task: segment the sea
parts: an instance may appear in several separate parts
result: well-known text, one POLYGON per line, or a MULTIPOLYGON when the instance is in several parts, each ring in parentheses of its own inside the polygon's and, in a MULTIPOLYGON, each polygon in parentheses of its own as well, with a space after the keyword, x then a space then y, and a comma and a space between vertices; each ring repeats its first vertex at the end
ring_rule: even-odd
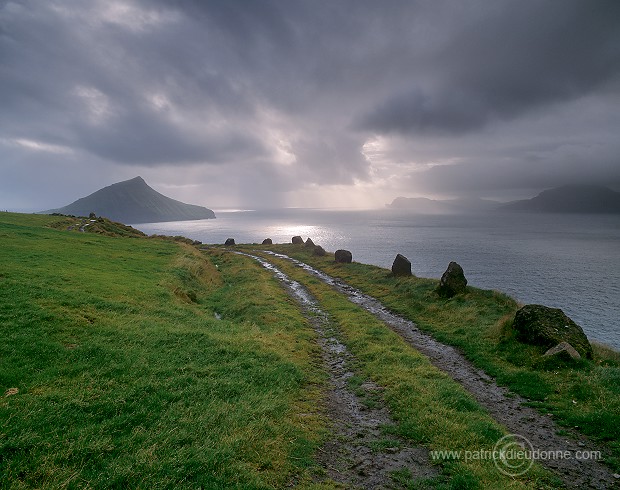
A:
POLYGON ((209 220, 137 224, 132 225, 148 234, 182 235, 209 244, 223 244, 227 238, 234 238, 237 243, 260 243, 268 237, 275 243, 290 243, 293 236, 300 235, 304 240, 309 237, 328 251, 346 249, 351 251, 354 261, 390 268, 395 257, 399 252, 412 262, 412 272, 419 277, 440 278, 451 260, 462 265, 470 286, 502 291, 524 304, 533 303, 559 308, 581 326, 589 338, 620 350, 620 215, 497 213, 450 215, 420 215, 401 210, 337 210, 288 208, 276 210, 215 210, 217 219, 209 220))

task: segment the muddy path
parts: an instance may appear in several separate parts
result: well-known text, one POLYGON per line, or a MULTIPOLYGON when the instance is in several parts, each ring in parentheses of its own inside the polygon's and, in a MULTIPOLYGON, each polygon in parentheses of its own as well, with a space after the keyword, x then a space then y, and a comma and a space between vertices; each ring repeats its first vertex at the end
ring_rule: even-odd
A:
POLYGON ((330 420, 332 436, 320 450, 317 459, 325 471, 325 478, 356 488, 366 489, 399 488, 390 477, 390 473, 407 467, 414 478, 431 478, 438 475, 438 468, 430 463, 429 451, 423 447, 412 447, 405 441, 390 435, 389 439, 395 442, 394 446, 378 450, 378 445, 385 440, 381 428, 395 424, 381 399, 381 387, 367 380, 355 391, 350 388, 349 379, 355 374, 351 368, 354 358, 345 345, 338 340, 338 331, 326 313, 321 309, 317 300, 299 283, 293 280, 268 261, 250 254, 235 252, 255 260, 274 274, 292 298, 296 300, 317 334, 317 341, 321 349, 322 360, 329 377, 328 389, 326 393, 326 417, 330 420), (371 398, 372 404, 364 403, 371 398))
POLYGON ((557 425, 551 418, 526 405, 527 400, 496 383, 494 379, 468 361, 461 352, 450 346, 441 343, 419 329, 414 323, 391 312, 376 299, 365 294, 342 281, 288 256, 264 250, 265 254, 290 261, 310 274, 347 296, 349 300, 367 310, 387 325, 413 347, 428 357, 432 363, 462 385, 490 414, 494 419, 514 434, 526 439, 531 451, 545 452, 537 461, 558 476, 568 488, 593 488, 597 489, 620 488, 620 480, 601 461, 601 448, 581 434, 557 425), (569 433, 569 437, 557 435, 569 433))

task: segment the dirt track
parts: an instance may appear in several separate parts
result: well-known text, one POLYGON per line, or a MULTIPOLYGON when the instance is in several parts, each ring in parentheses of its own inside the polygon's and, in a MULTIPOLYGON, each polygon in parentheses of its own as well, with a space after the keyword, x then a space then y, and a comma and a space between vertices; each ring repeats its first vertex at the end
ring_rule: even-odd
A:
POLYGON ((375 489, 384 488, 398 488, 388 475, 395 470, 407 468, 414 477, 427 478, 438 475, 438 469, 430 463, 428 450, 423 447, 413 447, 403 440, 397 440, 398 444, 384 451, 378 451, 372 446, 383 439, 381 427, 394 423, 380 396, 381 387, 368 381, 362 384, 361 389, 374 400, 370 406, 364 403, 365 396, 359 396, 350 389, 348 381, 354 374, 350 367, 355 360, 344 344, 340 343, 337 338, 338 333, 328 316, 320 307, 318 301, 299 283, 291 279, 272 264, 259 257, 248 254, 242 254, 259 262, 262 266, 271 271, 298 303, 316 331, 325 369, 329 376, 329 387, 326 394, 326 416, 331 421, 332 436, 321 450, 318 459, 325 470, 326 476, 332 480, 359 488, 375 489))
MULTIPOLYGON (((568 451, 572 456, 588 451, 599 451, 600 449, 583 435, 565 428, 560 429, 549 416, 541 414, 534 409, 525 405, 527 400, 497 385, 495 380, 469 362, 458 350, 437 341, 429 335, 419 330, 414 323, 390 312, 380 302, 345 283, 288 256, 265 251, 265 254, 291 261, 308 273, 326 283, 348 297, 350 301, 364 308, 386 324, 412 346, 427 356, 435 366, 445 372, 467 389, 482 406, 486 408, 492 417, 512 433, 527 438, 533 450, 544 451, 568 451), (564 433, 570 432, 571 438, 557 435, 560 430, 564 433)), ((579 459, 572 457, 539 459, 540 463, 552 471, 562 480, 568 488, 587 488, 604 489, 620 487, 620 482, 605 465, 594 459, 579 459)))

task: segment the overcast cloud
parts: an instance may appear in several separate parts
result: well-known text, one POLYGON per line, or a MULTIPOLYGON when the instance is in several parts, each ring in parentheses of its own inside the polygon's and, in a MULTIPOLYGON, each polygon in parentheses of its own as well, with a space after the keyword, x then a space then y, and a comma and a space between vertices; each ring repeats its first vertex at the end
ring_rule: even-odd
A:
POLYGON ((61 206, 111 183, 141 175, 154 188, 174 198, 211 207, 330 206, 378 207, 398 196, 474 196, 510 199, 532 195, 543 188, 575 182, 601 183, 620 189, 620 3, 616 0, 472 0, 402 1, 318 0, 280 1, 119 0, 0 1, 0 208, 34 210, 61 206))

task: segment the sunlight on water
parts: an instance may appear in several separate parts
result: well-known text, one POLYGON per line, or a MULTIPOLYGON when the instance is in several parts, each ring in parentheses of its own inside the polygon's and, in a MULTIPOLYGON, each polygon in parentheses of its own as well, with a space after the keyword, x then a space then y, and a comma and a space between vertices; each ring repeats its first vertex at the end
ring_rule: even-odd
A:
POLYGON ((265 227, 266 235, 277 243, 286 242, 290 240, 294 236, 302 236, 304 240, 308 237, 316 237, 318 239, 325 239, 328 233, 325 229, 319 226, 309 226, 290 224, 286 224, 284 225, 274 225, 265 227))
POLYGON ((411 215, 390 211, 331 211, 289 209, 270 212, 263 211, 219 213, 215 220, 144 224, 134 226, 149 234, 183 235, 207 243, 223 244, 229 236, 239 243, 260 243, 267 237, 278 243, 290 243, 293 236, 309 237, 317 244, 332 252, 341 248, 350 250, 355 261, 390 268, 396 254, 401 253, 411 260, 413 273, 421 277, 439 278, 451 260, 455 260, 463 266, 470 285, 483 288, 504 291, 522 303, 538 303, 561 308, 582 327, 590 337, 620 348, 620 218, 616 216, 532 215, 523 214, 505 215, 431 216, 411 215))

